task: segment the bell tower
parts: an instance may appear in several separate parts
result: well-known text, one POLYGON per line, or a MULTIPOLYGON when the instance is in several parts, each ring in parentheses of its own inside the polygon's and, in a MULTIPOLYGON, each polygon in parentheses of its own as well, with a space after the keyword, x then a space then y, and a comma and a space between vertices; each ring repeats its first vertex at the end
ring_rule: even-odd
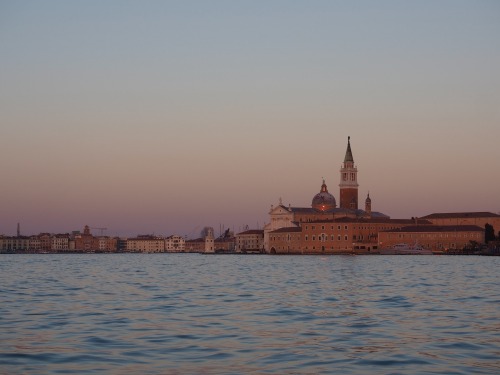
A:
POLYGON ((348 143, 343 165, 340 170, 340 181, 341 181, 339 185, 340 189, 340 208, 351 209, 358 209, 358 192, 357 173, 357 169, 354 163, 350 143, 350 137, 348 137, 348 143))
POLYGON ((365 212, 370 215, 371 215, 371 199, 369 195, 369 192, 365 201, 365 212))
POLYGON ((213 228, 209 227, 207 231, 207 233, 205 237, 205 253, 214 253, 215 249, 214 248, 214 233, 213 228))

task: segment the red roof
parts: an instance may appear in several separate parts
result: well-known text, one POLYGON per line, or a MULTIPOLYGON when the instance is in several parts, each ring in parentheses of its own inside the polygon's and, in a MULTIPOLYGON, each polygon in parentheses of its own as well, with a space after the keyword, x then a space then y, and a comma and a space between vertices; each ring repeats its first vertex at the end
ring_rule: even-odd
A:
POLYGON ((306 225, 310 223, 369 223, 406 224, 410 225, 415 224, 421 224, 423 225, 428 224, 432 224, 430 221, 420 218, 415 221, 415 219, 401 219, 379 218, 355 218, 343 217, 341 218, 335 219, 315 220, 307 222, 301 222, 302 225, 306 225))
POLYGON ((421 218, 428 219, 451 218, 476 218, 495 217, 500 218, 500 215, 489 212, 459 212, 457 213, 434 213, 423 217, 421 218))
POLYGON ((285 228, 280 228, 271 232, 272 233, 278 233, 295 232, 301 232, 302 230, 302 228, 298 227, 283 227, 285 228))
POLYGON ((258 234, 262 235, 264 234, 264 230, 249 230, 236 234, 239 235, 249 235, 258 234))
POLYGON ((484 228, 478 226, 472 225, 450 225, 446 226, 428 225, 419 226, 415 225, 416 226, 409 226, 396 229, 385 230, 381 232, 399 232, 397 233, 406 232, 419 232, 417 233, 426 232, 456 232, 454 231, 468 232, 475 231, 480 232, 484 232, 484 228))

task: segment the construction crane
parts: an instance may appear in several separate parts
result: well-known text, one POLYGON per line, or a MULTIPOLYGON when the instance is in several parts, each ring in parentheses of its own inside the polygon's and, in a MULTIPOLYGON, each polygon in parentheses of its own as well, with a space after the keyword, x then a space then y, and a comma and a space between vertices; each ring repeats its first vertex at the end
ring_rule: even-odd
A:
POLYGON ((90 229, 95 229, 100 231, 99 234, 101 236, 105 235, 104 234, 104 230, 105 231, 108 229, 104 227, 94 227, 90 229))

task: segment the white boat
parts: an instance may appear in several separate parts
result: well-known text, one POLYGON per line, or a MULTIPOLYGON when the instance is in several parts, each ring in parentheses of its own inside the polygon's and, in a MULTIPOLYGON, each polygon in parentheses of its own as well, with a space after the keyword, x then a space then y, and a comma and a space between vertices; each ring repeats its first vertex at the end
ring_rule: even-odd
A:
POLYGON ((401 244, 396 244, 390 248, 386 249, 381 249, 379 254, 386 255, 433 255, 432 251, 424 248, 418 244, 412 245, 405 243, 399 243, 401 244))

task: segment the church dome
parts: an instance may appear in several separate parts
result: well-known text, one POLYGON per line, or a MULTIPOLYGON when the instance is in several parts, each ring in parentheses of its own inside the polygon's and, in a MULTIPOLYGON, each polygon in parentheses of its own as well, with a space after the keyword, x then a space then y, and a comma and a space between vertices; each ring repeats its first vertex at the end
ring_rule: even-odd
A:
POLYGON ((327 211, 336 208, 336 201, 333 195, 328 192, 327 187, 323 179, 323 184, 319 193, 315 195, 312 201, 312 208, 321 211, 327 211))

